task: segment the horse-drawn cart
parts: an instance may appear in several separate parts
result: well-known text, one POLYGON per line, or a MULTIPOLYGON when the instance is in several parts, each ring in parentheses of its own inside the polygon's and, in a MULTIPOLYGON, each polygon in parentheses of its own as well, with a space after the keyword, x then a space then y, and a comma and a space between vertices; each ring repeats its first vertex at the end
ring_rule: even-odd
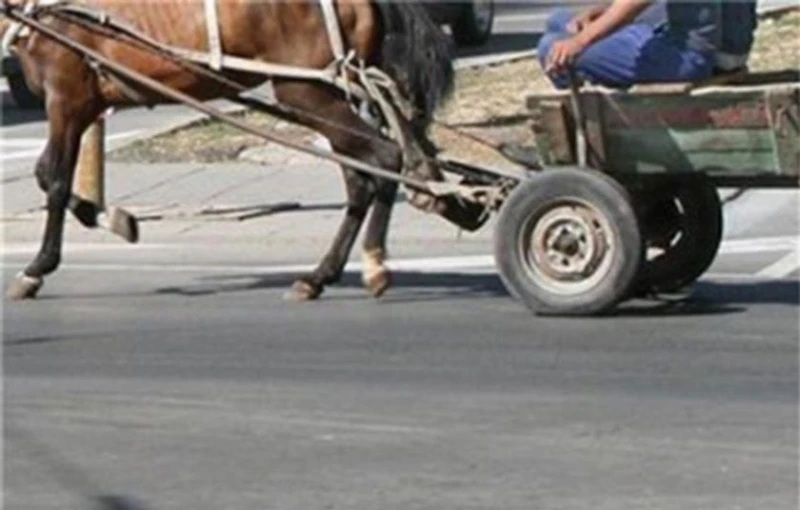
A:
POLYGON ((705 84, 654 84, 623 91, 592 87, 576 90, 536 95, 528 99, 535 141, 545 172, 518 186, 500 211, 496 254, 503 279, 532 310, 568 313, 599 312, 628 297, 654 292, 671 292, 690 284, 705 272, 716 257, 723 231, 721 205, 717 187, 797 187, 800 182, 800 72, 794 71, 744 74, 705 84))
MULTIPOLYGON (((341 164, 350 189, 347 215, 331 250, 314 273, 299 279, 292 290, 300 299, 313 299, 338 278, 371 201, 377 200, 366 236, 364 285, 378 297, 391 283, 383 261, 383 247, 394 190, 381 182, 405 186, 415 207, 433 212, 471 231, 483 225, 490 212, 499 212, 495 238, 495 255, 500 275, 510 292, 536 314, 598 314, 639 293, 679 288, 695 280, 712 263, 721 239, 722 221, 715 181, 760 186, 798 186, 800 116, 796 75, 775 77, 762 83, 749 76, 740 84, 686 91, 668 87, 623 93, 590 89, 530 97, 529 104, 540 165, 512 150, 503 153, 527 164, 526 170, 500 169, 441 159, 420 138, 407 104, 390 77, 345 51, 331 0, 319 2, 326 14, 321 35, 308 33, 308 37, 329 37, 335 61, 325 69, 299 69, 262 61, 265 56, 254 52, 252 61, 219 53, 225 30, 216 33, 216 52, 178 51, 102 13, 66 6, 47 11, 62 25, 57 29, 14 7, 4 4, 7 17, 79 55, 98 76, 84 74, 100 92, 94 97, 64 85, 48 108, 57 113, 67 106, 83 112, 116 96, 177 101, 250 133, 341 164), (282 138, 218 111, 190 93, 195 83, 185 76, 201 76, 205 82, 235 93, 247 89, 222 72, 226 65, 249 74, 277 76, 291 105, 258 103, 262 107, 304 119, 327 134, 341 150, 331 153, 282 138), (108 54, 109 44, 127 44, 160 65, 167 61, 181 86, 170 86, 108 54), (389 139, 402 149, 403 168, 387 168, 384 162, 397 160, 383 142, 389 139), (308 87, 298 95, 292 80, 338 88, 343 96, 308 87), (370 133, 355 112, 371 123, 381 128, 370 133), (83 101, 79 110, 67 102, 72 96, 83 101), (325 102, 303 104, 308 97, 325 98, 325 102), (364 175, 375 180, 372 188, 360 180, 364 175), (65 32, 73 28, 83 36, 77 39, 65 32), (333 111, 327 118, 308 110, 333 111), (98 43, 85 34, 97 31, 98 43)), ((73 175, 63 152, 45 153, 36 174, 48 196, 48 221, 41 253, 10 287, 9 294, 16 298, 34 297, 46 275, 58 265, 65 190, 49 180, 73 175)), ((413 59, 437 57, 430 65, 446 66, 432 45, 408 44, 424 52, 402 59, 407 88, 421 109, 432 109, 441 77, 427 68, 415 69, 413 59)), ((397 25, 403 17, 415 19, 392 37, 427 37, 438 45, 434 29, 419 29, 422 18, 402 1, 398 19, 385 18, 384 26, 397 25)), ((51 134, 50 152, 69 141, 70 132, 51 134)), ((86 204, 73 200, 69 208, 87 225, 86 204)), ((61 65, 42 51, 31 67, 61 65)), ((236 8, 239 4, 205 0, 205 9, 236 8)), ((296 11, 265 11, 265 24, 278 14, 297 15, 296 11)), ((84 132, 89 121, 75 128, 70 136, 84 132)), ((216 29, 209 21, 209 40, 216 29)))

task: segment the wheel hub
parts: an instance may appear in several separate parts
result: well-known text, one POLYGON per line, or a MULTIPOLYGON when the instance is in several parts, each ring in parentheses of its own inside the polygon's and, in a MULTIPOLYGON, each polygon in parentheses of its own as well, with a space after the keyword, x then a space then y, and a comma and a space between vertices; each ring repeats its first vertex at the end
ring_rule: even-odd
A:
POLYGON ((605 248, 602 235, 597 230, 590 212, 580 207, 572 206, 562 206, 551 211, 542 218, 533 233, 532 240, 532 252, 540 268, 550 277, 561 280, 575 280, 588 276, 597 266, 605 254, 605 248))
POLYGON ((537 218, 533 227, 529 232, 526 243, 527 264, 535 279, 553 291, 570 293, 579 292, 594 285, 603 274, 609 263, 611 247, 606 236, 607 225, 594 209, 583 203, 570 201, 559 205, 555 206, 537 218))

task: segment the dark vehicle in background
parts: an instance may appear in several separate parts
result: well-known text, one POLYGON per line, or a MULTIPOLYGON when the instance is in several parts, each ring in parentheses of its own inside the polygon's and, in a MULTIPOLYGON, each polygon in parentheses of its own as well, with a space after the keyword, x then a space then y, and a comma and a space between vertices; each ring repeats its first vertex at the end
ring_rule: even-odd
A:
MULTIPOLYGON (((437 24, 449 26, 453 38, 457 45, 463 47, 484 45, 491 36, 494 20, 494 0, 448 0, 444 1, 430 0, 420 0, 425 6, 431 17, 437 24)), ((2 76, 7 79, 11 95, 18 108, 29 109, 43 108, 44 104, 43 100, 31 92, 26 83, 19 61, 12 55, 3 55, 2 62, 2 76)))
POLYGON ((44 101, 29 89, 24 76, 19 60, 14 56, 4 54, 2 60, 2 76, 7 80, 11 95, 14 102, 19 108, 26 109, 36 109, 44 107, 44 101))
POLYGON ((494 20, 494 0, 448 0, 444 1, 430 0, 422 0, 433 20, 439 24, 449 26, 453 38, 458 46, 477 46, 485 44, 491 36, 494 20))

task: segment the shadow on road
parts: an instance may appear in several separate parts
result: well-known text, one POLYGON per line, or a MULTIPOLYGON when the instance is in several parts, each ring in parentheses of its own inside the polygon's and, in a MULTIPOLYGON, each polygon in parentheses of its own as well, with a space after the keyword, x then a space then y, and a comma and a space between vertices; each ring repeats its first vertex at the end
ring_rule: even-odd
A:
MULTIPOLYGON (((624 302, 607 314, 606 318, 646 318, 692 316, 708 316, 747 312, 751 305, 773 305, 797 308, 800 304, 800 280, 776 280, 775 281, 729 282, 702 281, 697 283, 691 293, 685 296, 663 296, 632 299, 624 302)), ((392 287, 380 300, 386 303, 414 303, 511 297, 497 274, 492 273, 468 274, 453 272, 431 273, 399 270, 392 273, 393 280, 392 287)), ((293 271, 269 274, 240 273, 201 277, 189 284, 163 287, 137 292, 88 292, 76 294, 53 294, 40 296, 37 300, 47 302, 104 299, 122 299, 160 295, 200 298, 227 294, 269 290, 287 292, 301 274, 293 271)), ((322 301, 359 302, 369 298, 363 288, 360 272, 345 272, 340 282, 327 288, 322 301), (337 293, 340 289, 356 290, 359 292, 337 293)), ((50 338, 27 338, 24 343, 50 343, 50 338)))
POLYGON ((609 315, 612 317, 683 316, 697 316, 746 312, 746 305, 767 304, 785 305, 796 307, 800 304, 800 281, 777 280, 742 283, 738 282, 721 283, 717 282, 698 282, 689 296, 680 299, 654 298, 637 300, 626 303, 609 315))
MULTIPOLYGON (((638 299, 627 302, 608 315, 611 317, 688 316, 738 313, 746 311, 745 305, 770 304, 800 306, 800 281, 781 280, 764 282, 734 283, 701 282, 696 285, 692 294, 681 299, 638 299)), ((495 297, 510 297, 498 276, 492 274, 426 273, 396 270, 393 274, 393 289, 401 291, 392 293, 391 289, 382 300, 389 302, 418 302, 457 298, 462 299, 495 297)), ((173 294, 183 296, 204 296, 230 292, 238 292, 268 289, 288 289, 298 276, 295 272, 266 275, 248 274, 215 276, 206 278, 196 285, 180 287, 167 287, 156 290, 157 294, 173 294)), ((341 282, 330 288, 362 288, 360 273, 347 272, 341 282)))
POLYGON ((794 306, 800 306, 800 280, 775 280, 743 283, 739 282, 699 282, 696 286, 695 294, 705 299, 712 299, 728 303, 749 304, 782 304, 794 306))
MULTIPOLYGON (((390 290, 382 300, 390 302, 414 302, 461 298, 505 297, 509 295, 496 275, 468 275, 457 273, 426 273, 403 271, 394 271, 392 275, 393 281, 392 288, 403 291, 392 295, 390 290)), ((183 296, 204 296, 222 293, 250 291, 269 289, 288 290, 298 277, 298 273, 281 273, 267 275, 249 274, 217 276, 206 278, 204 283, 191 286, 162 288, 157 290, 157 294, 173 294, 183 296), (217 282, 210 285, 206 282, 217 282)), ((347 272, 339 283, 329 289, 344 288, 363 289, 360 273, 347 272)), ((363 299, 362 295, 354 299, 363 299)))

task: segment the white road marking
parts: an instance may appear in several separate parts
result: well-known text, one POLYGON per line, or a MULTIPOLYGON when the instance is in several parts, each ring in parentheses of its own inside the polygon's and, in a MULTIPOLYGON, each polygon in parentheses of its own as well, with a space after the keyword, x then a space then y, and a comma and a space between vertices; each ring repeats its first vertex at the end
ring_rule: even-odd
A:
MULTIPOLYGON (((172 244, 140 243, 133 245, 121 243, 75 243, 65 242, 63 249, 64 254, 84 252, 121 251, 152 250, 173 248, 177 245, 172 244)), ((28 243, 7 243, 0 247, 0 255, 4 256, 25 255, 31 255, 37 253, 41 243, 35 242, 28 243)))
MULTIPOLYGON (((44 149, 47 143, 46 139, 16 138, 6 138, 4 137, 0 139, 0 161, 10 161, 38 157, 44 149), (28 149, 30 150, 13 151, 9 151, 9 149, 28 149)), ((113 141, 128 138, 139 135, 144 130, 133 130, 106 136, 106 141, 113 141)))
POLYGON ((29 148, 33 147, 36 148, 43 147, 47 140, 40 138, 4 138, 6 137, 0 139, 0 149, 13 148, 29 148))
POLYGON ((771 252, 775 252, 800 249, 800 236, 783 236, 781 237, 772 237, 741 239, 724 240, 720 248, 718 254, 741 254, 771 252))
POLYGON ((784 278, 788 276, 799 268, 800 268, 800 251, 794 250, 774 263, 760 270, 756 275, 761 277, 770 278, 784 278))

